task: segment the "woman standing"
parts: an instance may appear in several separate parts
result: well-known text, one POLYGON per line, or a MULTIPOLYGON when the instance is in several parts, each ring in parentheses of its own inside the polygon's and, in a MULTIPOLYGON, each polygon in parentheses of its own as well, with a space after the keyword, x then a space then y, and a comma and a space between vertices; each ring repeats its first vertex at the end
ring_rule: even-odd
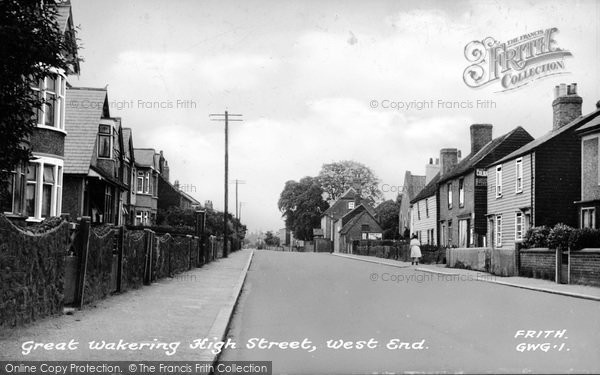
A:
POLYGON ((421 245, 416 234, 413 234, 413 236, 410 242, 410 255, 412 259, 411 265, 415 265, 414 264, 418 265, 419 263, 419 258, 422 256, 420 246, 421 245))

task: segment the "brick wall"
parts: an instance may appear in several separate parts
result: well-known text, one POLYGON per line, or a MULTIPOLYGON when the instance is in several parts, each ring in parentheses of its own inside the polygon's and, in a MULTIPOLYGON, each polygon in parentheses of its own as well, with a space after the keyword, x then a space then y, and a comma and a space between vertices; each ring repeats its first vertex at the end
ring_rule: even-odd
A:
POLYGON ((600 249, 585 249, 583 250, 571 252, 570 277, 570 284, 580 284, 596 286, 600 286, 600 249))
POLYGON ((556 255, 554 250, 542 249, 528 249, 526 250, 521 250, 519 255, 520 261, 519 274, 520 276, 546 279, 555 281, 556 255))

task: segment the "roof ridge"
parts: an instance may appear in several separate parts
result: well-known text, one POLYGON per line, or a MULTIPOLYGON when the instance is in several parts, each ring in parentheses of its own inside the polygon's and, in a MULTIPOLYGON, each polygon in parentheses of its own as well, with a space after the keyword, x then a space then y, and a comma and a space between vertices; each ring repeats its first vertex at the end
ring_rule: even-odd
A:
POLYGON ((72 86, 67 89, 69 90, 73 90, 90 91, 107 91, 107 88, 89 87, 78 87, 72 86))

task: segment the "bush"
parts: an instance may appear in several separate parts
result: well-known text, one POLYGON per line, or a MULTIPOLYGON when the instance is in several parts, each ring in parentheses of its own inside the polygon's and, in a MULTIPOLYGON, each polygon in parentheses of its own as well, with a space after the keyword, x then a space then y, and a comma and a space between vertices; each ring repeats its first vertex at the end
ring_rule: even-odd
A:
POLYGON ((550 233, 550 228, 547 226, 542 226, 536 227, 531 228, 526 232, 523 243, 524 248, 544 248, 548 247, 548 237, 550 233))
POLYGON ((562 223, 558 223, 550 232, 548 236, 548 247, 552 249, 557 249, 563 251, 568 249, 569 243, 569 239, 571 234, 575 229, 562 223))
POLYGON ((600 248, 600 230, 597 229, 585 228, 582 229, 576 229, 572 231, 569 240, 569 246, 571 250, 580 250, 586 248, 600 248))

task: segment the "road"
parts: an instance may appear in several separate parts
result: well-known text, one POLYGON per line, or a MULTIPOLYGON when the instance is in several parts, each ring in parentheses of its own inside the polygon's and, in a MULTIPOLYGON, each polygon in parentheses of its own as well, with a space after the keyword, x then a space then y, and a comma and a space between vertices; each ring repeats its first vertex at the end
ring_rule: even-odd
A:
POLYGON ((464 372, 471 373, 515 373, 600 372, 600 303, 592 301, 476 281, 460 280, 416 271, 414 267, 400 268, 347 259, 327 254, 256 251, 241 297, 230 327, 229 337, 237 346, 223 351, 219 360, 272 360, 274 373, 322 374, 329 373, 464 372), (343 340, 347 348, 328 348, 328 340, 343 340), (271 344, 270 350, 256 347, 258 339, 284 344, 271 344), (305 347, 292 348, 294 340, 305 347))

